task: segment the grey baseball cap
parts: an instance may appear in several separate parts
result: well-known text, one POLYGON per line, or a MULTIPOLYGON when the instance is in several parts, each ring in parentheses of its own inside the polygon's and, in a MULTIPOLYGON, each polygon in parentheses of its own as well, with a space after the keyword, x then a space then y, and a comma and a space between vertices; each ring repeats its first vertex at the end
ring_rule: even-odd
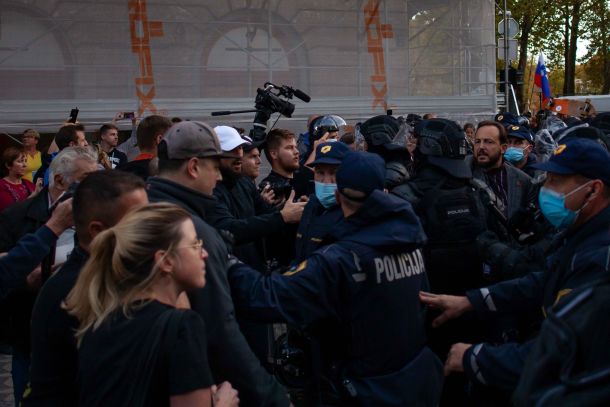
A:
POLYGON ((211 157, 226 158, 233 158, 234 156, 223 152, 218 138, 213 128, 203 122, 191 121, 183 121, 173 125, 165 134, 162 142, 166 143, 168 159, 186 159, 194 157, 201 158, 211 157))

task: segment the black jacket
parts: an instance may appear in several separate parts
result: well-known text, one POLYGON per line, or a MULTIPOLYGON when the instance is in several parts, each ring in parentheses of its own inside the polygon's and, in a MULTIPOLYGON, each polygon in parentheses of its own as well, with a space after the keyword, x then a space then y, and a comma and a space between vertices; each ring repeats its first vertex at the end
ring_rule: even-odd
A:
POLYGON ((148 180, 147 191, 151 202, 168 202, 176 204, 191 213, 198 235, 203 241, 209 256, 206 261, 206 286, 190 295, 191 307, 203 317, 208 335, 208 351, 210 367, 215 380, 219 382, 227 380, 239 391, 241 404, 245 406, 286 406, 290 403, 285 392, 273 377, 266 372, 248 345, 235 319, 235 312, 227 277, 227 266, 228 253, 225 243, 217 231, 203 220, 206 216, 205 208, 215 207, 216 199, 166 179, 153 177, 148 180))
POLYGON ((74 333, 78 326, 78 321, 67 313, 60 305, 74 286, 82 268, 89 257, 87 252, 77 246, 72 252, 66 262, 45 284, 37 298, 32 314, 32 331, 31 335, 32 349, 30 371, 30 391, 24 399, 23 407, 40 406, 76 406, 78 401, 77 385, 76 381, 78 366, 78 355, 76 341, 74 333))
MULTIPOLYGON (((265 240, 266 253, 269 260, 280 268, 285 269, 292 263, 295 257, 295 249, 296 235, 298 224, 289 224, 281 232, 267 237, 265 240)), ((267 177, 261 181, 260 186, 268 182, 273 186, 290 184, 293 190, 297 190, 294 184, 295 179, 286 178, 275 172, 271 171, 267 177)), ((276 193, 276 198, 289 198, 290 192, 286 191, 285 195, 279 196, 276 193)))
POLYGON ((425 345, 424 312, 418 297, 419 292, 428 288, 426 274, 421 249, 426 239, 419 220, 408 203, 394 196, 375 190, 355 214, 340 221, 333 231, 336 242, 320 249, 295 269, 283 275, 275 273, 265 277, 238 264, 232 267, 229 275, 236 302, 244 309, 263 319, 287 321, 291 325, 304 327, 318 321, 329 320, 337 330, 319 334, 323 357, 323 372, 328 365, 340 366, 343 371, 342 384, 356 392, 346 405, 363 406, 437 406, 442 379, 439 361, 425 345))
MULTIPOLYGON (((29 233, 33 233, 43 225, 50 218, 48 195, 48 188, 44 187, 35 197, 13 204, 0 214, 0 252, 6 252, 16 245, 23 236, 29 233)), ((37 292, 24 288, 14 291, 8 297, 1 307, 6 307, 7 311, 2 311, 11 315, 11 324, 10 331, 12 335, 12 344, 17 351, 28 354, 30 350, 30 321, 32 309, 36 298, 37 292)))
POLYGON ((218 183, 214 191, 214 196, 218 199, 208 218, 211 224, 219 230, 227 230, 234 236, 234 254, 245 263, 262 272, 266 271, 266 259, 264 255, 263 237, 282 232, 285 224, 279 211, 265 202, 261 197, 254 183, 248 177, 240 177, 236 180, 230 180, 223 176, 223 182, 218 183))
MULTIPOLYGON (((547 260, 547 268, 544 272, 531 273, 518 279, 510 280, 466 293, 475 310, 481 313, 492 313, 496 315, 504 313, 525 313, 532 314, 541 312, 548 313, 561 298, 572 291, 590 284, 608 275, 610 268, 608 253, 610 253, 610 207, 605 209, 577 229, 557 235, 550 249, 551 254, 547 260)), ((489 344, 478 344, 467 351, 464 356, 464 371, 471 380, 507 389, 514 389, 523 371, 525 360, 535 342, 531 340, 522 344, 511 342, 495 347, 489 344)))

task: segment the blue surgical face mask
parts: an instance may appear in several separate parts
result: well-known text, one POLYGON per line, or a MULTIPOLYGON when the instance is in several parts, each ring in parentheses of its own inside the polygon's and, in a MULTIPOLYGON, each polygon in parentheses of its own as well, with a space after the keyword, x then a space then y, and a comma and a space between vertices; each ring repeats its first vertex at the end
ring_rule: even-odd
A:
POLYGON ((569 196, 588 185, 590 183, 585 183, 566 194, 557 192, 542 186, 541 190, 540 188, 539 199, 540 209, 545 217, 552 225, 558 229, 564 229, 572 225, 576 220, 580 212, 588 202, 585 203, 581 208, 576 211, 571 210, 565 207, 565 199, 569 196))
POLYGON ((336 204, 335 192, 338 186, 334 183, 323 183, 315 181, 315 194, 317 198, 324 207, 328 208, 336 204))
POLYGON ((519 147, 509 147, 504 154, 504 158, 511 163, 517 163, 524 159, 524 149, 519 147))

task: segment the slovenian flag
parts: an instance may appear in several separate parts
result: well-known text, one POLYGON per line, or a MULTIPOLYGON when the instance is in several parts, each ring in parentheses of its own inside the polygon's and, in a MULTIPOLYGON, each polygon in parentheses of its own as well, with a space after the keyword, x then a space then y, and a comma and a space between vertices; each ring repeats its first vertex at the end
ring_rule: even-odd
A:
POLYGON ((536 86, 541 89, 543 96, 543 101, 547 102, 546 101, 552 97, 549 80, 548 81, 547 70, 545 66, 544 55, 542 52, 540 52, 538 62, 535 73, 534 81, 536 86))

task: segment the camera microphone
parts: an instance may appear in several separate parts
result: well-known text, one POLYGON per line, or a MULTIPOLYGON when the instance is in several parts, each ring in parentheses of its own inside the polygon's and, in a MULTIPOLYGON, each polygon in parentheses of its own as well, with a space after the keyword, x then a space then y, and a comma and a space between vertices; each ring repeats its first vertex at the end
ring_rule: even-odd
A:
POLYGON ((294 92, 294 96, 307 103, 309 103, 311 99, 311 97, 302 91, 298 89, 295 89, 294 92))

